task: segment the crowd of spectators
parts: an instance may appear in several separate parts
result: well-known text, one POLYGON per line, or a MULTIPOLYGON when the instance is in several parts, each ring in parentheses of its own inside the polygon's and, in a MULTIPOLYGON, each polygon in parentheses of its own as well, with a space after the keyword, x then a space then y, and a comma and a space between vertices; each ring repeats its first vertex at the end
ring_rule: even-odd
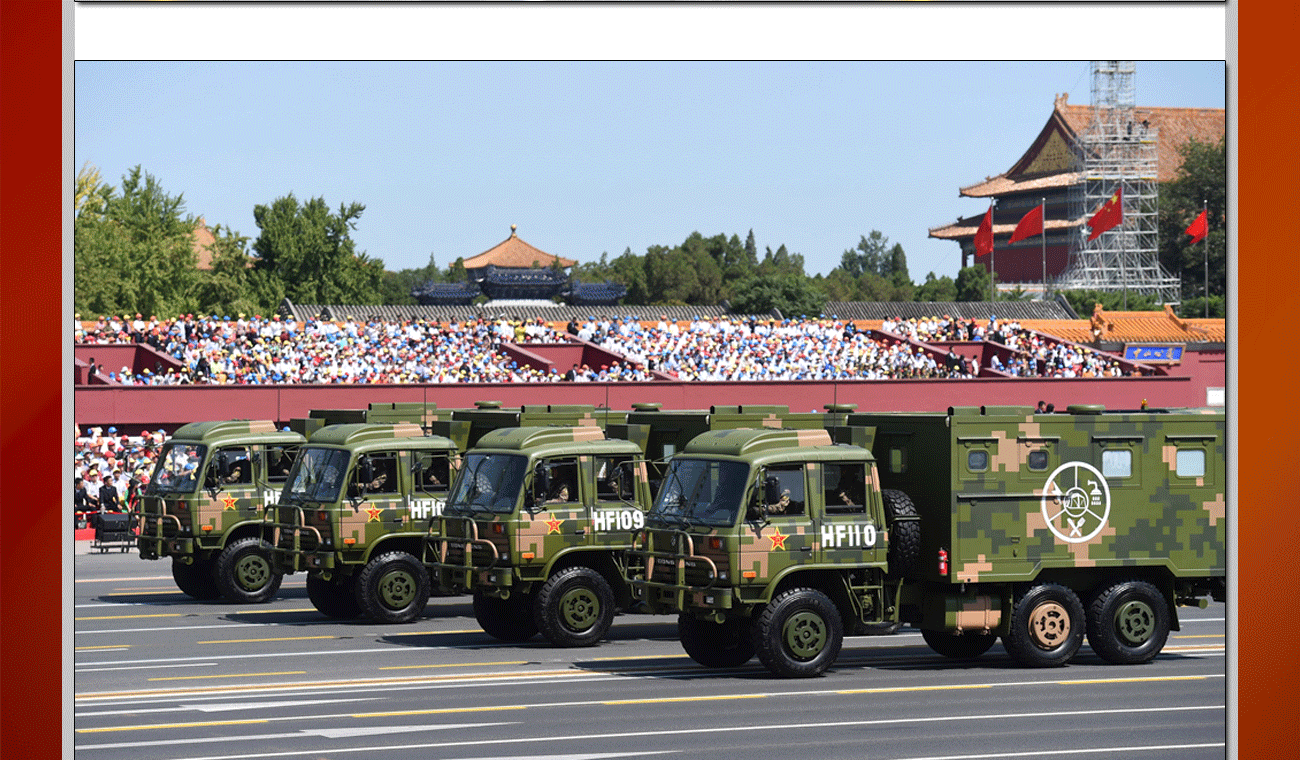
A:
POLYGON ((152 431, 147 430, 136 436, 121 434, 116 427, 95 426, 85 430, 85 434, 77 436, 74 443, 73 471, 74 483, 74 512, 82 515, 82 520, 92 513, 124 511, 135 502, 141 489, 148 483, 166 433, 163 429, 152 431))
POLYGON ((715 381, 967 378, 980 371, 967 360, 916 344, 989 341, 1010 350, 992 353, 987 368, 1018 376, 1077 377, 1115 376, 1125 373, 1114 357, 1052 339, 1009 320, 990 319, 985 323, 948 317, 884 320, 881 336, 858 330, 854 322, 837 319, 694 318, 681 324, 662 316, 655 325, 632 317, 574 319, 560 332, 542 319, 403 320, 295 320, 285 318, 192 316, 165 321, 136 314, 134 318, 104 317, 93 323, 74 322, 75 339, 78 344, 146 344, 174 358, 176 365, 139 369, 94 367, 111 382, 127 385, 212 384, 407 384, 485 382, 562 382, 650 380, 656 371, 685 380, 715 381), (532 367, 501 350, 501 343, 565 343, 570 336, 593 343, 624 358, 594 367, 576 363, 568 370, 532 367))

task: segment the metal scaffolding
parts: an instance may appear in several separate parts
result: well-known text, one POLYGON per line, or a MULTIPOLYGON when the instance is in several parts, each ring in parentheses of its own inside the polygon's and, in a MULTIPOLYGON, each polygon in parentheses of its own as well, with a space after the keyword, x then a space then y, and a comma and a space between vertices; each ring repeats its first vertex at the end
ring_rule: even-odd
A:
POLYGON ((1071 239, 1069 265, 1055 283, 1058 289, 1091 290, 1121 292, 1156 296, 1159 303, 1178 303, 1180 282, 1159 264, 1157 211, 1158 189, 1157 128, 1135 115, 1135 63, 1131 61, 1094 61, 1092 65, 1092 116, 1090 124, 1078 138, 1076 158, 1083 178, 1070 189, 1070 215, 1079 222, 1079 234, 1071 239), (1123 222, 1090 242, 1087 238, 1091 231, 1086 222, 1118 189, 1122 188, 1123 222))

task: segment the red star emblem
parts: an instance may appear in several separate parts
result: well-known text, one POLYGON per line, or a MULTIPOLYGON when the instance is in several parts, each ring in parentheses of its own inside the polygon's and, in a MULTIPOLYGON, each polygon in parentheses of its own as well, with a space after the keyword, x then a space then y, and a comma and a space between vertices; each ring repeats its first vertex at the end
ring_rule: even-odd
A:
POLYGON ((546 524, 548 528, 548 535, 552 533, 559 534, 561 531, 561 527, 562 521, 554 518, 546 521, 546 524))
POLYGON ((236 510, 236 503, 237 499, 234 497, 228 497, 222 497, 223 506, 223 510, 236 510))
POLYGON ((769 552, 777 549, 786 550, 785 541, 788 536, 789 535, 780 533, 779 528, 774 528, 774 533, 768 537, 772 543, 769 552))
POLYGON ((366 509, 368 516, 368 521, 380 521, 382 512, 382 509, 372 507, 366 509))

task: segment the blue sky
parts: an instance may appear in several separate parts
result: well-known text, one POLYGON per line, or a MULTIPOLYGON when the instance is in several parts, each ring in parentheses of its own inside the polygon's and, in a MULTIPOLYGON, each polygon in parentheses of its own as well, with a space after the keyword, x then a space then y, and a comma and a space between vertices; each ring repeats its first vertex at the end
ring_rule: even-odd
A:
MULTIPOLYGON (((803 253, 809 274, 832 270, 843 252, 875 228, 905 247, 912 279, 920 283, 928 272, 954 276, 960 264, 956 244, 927 238, 927 229, 983 210, 981 201, 958 197, 958 188, 1006 170, 1020 157, 1050 115, 1055 94, 1069 92, 1072 104, 1089 102, 1088 62, 632 62, 77 61, 74 71, 74 166, 90 162, 114 185, 137 163, 185 200, 187 212, 256 238, 252 209, 291 192, 300 199, 321 196, 334 208, 356 200, 367 207, 352 235, 359 248, 394 270, 475 255, 503 240, 516 223, 521 237, 542 250, 581 261, 680 242, 691 233, 755 235, 758 246, 803 253)), ((1137 102, 1144 106, 1225 107, 1225 68, 1222 62, 1138 62, 1137 102)))

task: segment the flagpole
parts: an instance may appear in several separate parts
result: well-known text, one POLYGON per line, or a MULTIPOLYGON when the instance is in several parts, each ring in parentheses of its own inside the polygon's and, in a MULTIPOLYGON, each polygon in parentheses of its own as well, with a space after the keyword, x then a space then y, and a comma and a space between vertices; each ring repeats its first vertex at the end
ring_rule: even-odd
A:
POLYGON ((996 301, 996 278, 995 255, 995 237, 993 233, 993 229, 992 213, 994 206, 993 199, 990 202, 990 238, 991 240, 990 257, 991 290, 990 299, 991 303, 996 301))
POLYGON ((1041 220, 1042 229, 1041 233, 1042 243, 1043 288, 1043 300, 1047 301, 1048 288, 1046 266, 1046 245, 1045 247, 1046 232, 1045 197, 1040 199, 1042 206, 1041 220))
POLYGON ((1203 202, 1203 214, 1206 214, 1206 228, 1203 243, 1205 275, 1205 306, 1204 308, 1205 316, 1208 320, 1208 305, 1209 301, 1208 278, 1208 201, 1206 198, 1203 202))

